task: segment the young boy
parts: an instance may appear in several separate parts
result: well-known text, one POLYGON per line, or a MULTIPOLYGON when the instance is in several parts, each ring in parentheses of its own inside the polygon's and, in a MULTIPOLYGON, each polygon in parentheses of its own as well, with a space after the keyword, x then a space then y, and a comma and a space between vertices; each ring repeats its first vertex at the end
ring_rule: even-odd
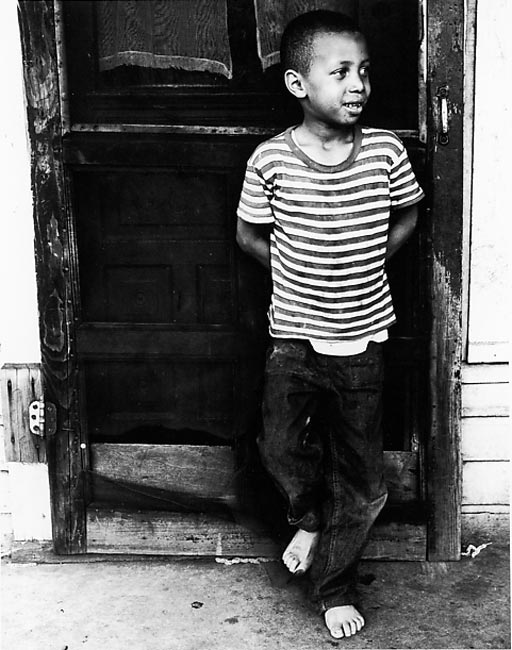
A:
POLYGON ((237 243, 271 271, 273 289, 269 315, 273 343, 267 357, 263 412, 264 431, 257 443, 265 466, 287 498, 289 523, 298 529, 283 555, 284 564, 294 575, 310 570, 313 597, 333 638, 349 637, 362 629, 365 621, 356 607, 356 570, 371 527, 388 496, 383 479, 381 403, 383 373, 382 346, 395 319, 384 264, 410 236, 417 222, 417 203, 423 197, 400 139, 390 131, 358 126, 358 120, 370 96, 369 57, 365 39, 351 18, 335 12, 315 11, 297 17, 286 27, 281 44, 281 58, 287 90, 298 99, 303 110, 303 122, 259 145, 249 160, 238 211, 237 243))

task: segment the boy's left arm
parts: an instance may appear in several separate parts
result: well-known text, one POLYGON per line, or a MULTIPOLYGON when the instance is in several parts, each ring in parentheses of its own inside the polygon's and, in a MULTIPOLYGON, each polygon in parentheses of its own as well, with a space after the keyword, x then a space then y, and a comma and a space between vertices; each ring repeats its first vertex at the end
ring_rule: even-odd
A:
POLYGON ((411 235, 416 225, 418 216, 418 212, 417 203, 404 208, 393 211, 393 217, 389 232, 386 255, 386 260, 390 259, 400 248, 407 240, 411 235))

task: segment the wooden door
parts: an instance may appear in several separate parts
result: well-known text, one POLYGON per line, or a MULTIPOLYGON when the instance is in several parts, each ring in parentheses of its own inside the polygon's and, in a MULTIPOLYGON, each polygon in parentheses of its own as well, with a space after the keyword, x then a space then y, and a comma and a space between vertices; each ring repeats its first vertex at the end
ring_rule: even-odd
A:
MULTIPOLYGON (((231 81, 214 74, 130 67, 100 72, 97 63, 97 2, 42 3, 26 9, 28 34, 33 20, 43 20, 48 35, 56 25, 59 59, 67 64, 60 76, 62 107, 62 151, 54 148, 55 192, 59 218, 49 219, 51 252, 43 236, 38 240, 48 262, 61 241, 59 274, 48 277, 48 265, 44 266, 43 296, 58 278, 57 289, 45 299, 42 321, 48 396, 59 404, 60 420, 50 459, 55 545, 59 553, 88 551, 258 555, 275 552, 258 514, 274 496, 258 469, 253 442, 259 426, 258 408, 264 354, 269 283, 265 272, 238 251, 234 241, 236 205, 247 158, 257 143, 299 119, 297 109, 284 96, 276 65, 263 72, 257 54, 253 2, 227 1, 233 72, 231 81), (58 350, 47 332, 55 332, 58 350)), ((386 466, 391 495, 390 504, 369 551, 372 556, 425 558, 426 528, 424 453, 428 440, 429 330, 428 277, 429 225, 426 216, 418 234, 393 262, 390 275, 399 320, 387 348, 386 466)), ((366 116, 368 123, 395 129, 403 138, 421 182, 428 180, 425 140, 425 85, 418 72, 418 51, 424 44, 420 6, 405 0, 371 1, 350 4, 371 42, 375 78, 372 103, 366 116)), ((47 47, 45 51, 56 75, 58 60, 47 47)))

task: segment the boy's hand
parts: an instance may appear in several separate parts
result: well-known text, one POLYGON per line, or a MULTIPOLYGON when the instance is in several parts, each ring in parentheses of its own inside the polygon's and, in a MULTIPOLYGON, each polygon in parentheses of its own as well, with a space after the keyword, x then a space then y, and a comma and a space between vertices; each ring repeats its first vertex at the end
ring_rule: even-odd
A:
POLYGON ((417 203, 399 210, 393 211, 393 221, 389 232, 386 256, 386 260, 390 259, 401 247, 411 235, 415 228, 417 221, 418 214, 417 203))
POLYGON ((242 250, 254 258, 267 269, 270 270, 270 251, 269 232, 267 227, 249 223, 238 217, 236 240, 242 250))

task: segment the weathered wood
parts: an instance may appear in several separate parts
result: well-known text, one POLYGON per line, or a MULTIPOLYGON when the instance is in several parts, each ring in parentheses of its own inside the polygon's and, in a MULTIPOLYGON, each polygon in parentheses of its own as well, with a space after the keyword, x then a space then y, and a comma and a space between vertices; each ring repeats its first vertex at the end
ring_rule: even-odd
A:
POLYGON ((5 431, 4 436, 5 458, 7 462, 14 461, 26 463, 39 462, 46 462, 46 442, 42 436, 31 434, 29 424, 29 406, 31 402, 42 399, 43 394, 40 364, 5 364, 0 371, 0 384, 3 419, 5 431))
POLYGON ((462 408, 462 416, 467 418, 474 417, 508 417, 510 410, 510 398, 511 394, 509 385, 504 383, 499 383, 495 384, 466 384, 462 386, 461 404, 462 408))
MULTIPOLYGON (((209 135, 237 136, 244 135, 251 135, 271 137, 277 133, 276 127, 254 126, 245 126, 235 125, 231 126, 209 125, 170 125, 137 123, 133 124, 97 124, 77 123, 72 126, 72 131, 86 133, 159 133, 209 135)), ((418 139, 418 130, 396 129, 395 132, 401 139, 418 139)))
MULTIPOLYGON (((95 477, 97 473, 100 484, 103 478, 127 484, 131 487, 152 488, 161 492, 148 491, 148 502, 157 497, 164 499, 166 492, 169 499, 175 494, 212 502, 218 501, 236 506, 238 501, 235 457, 232 448, 227 446, 116 444, 91 444, 91 480, 93 488, 92 499, 96 500, 94 492, 95 477)), ((419 500, 418 481, 418 455, 413 452, 386 451, 384 455, 385 461, 385 477, 388 487, 390 504, 411 504, 419 500)), ((143 494, 138 494, 137 498, 140 505, 143 494)))
MULTIPOLYGON (((266 530, 255 525, 249 526, 220 520, 208 515, 185 515, 163 512, 130 512, 125 510, 107 509, 91 506, 88 510, 88 553, 179 555, 229 557, 233 556, 279 558, 283 546, 273 541, 266 530)), ((399 523, 377 525, 364 555, 365 559, 396 559, 425 560, 425 526, 399 523)))
POLYGON ((426 558, 427 536, 427 529, 426 524, 414 524, 403 522, 389 522, 385 524, 376 524, 372 531, 369 542, 363 554, 363 559, 370 560, 424 561, 426 558))
POLYGON ((496 461, 492 462, 480 461, 470 461, 463 464, 463 504, 480 505, 505 505, 509 504, 510 498, 510 461, 496 461))
POLYGON ((479 417, 477 418, 464 418, 462 421, 462 456, 464 461, 475 460, 510 460, 511 456, 511 424, 509 418, 497 417, 479 417))
POLYGON ((420 494, 419 477, 419 458, 417 452, 384 451, 384 473, 385 479, 388 489, 388 502, 390 505, 397 504, 410 504, 421 500, 420 494))
POLYGON ((427 450, 427 459, 429 511, 428 556, 430 560, 455 560, 460 558, 461 516, 460 512, 461 492, 460 425, 460 384, 462 349, 461 315, 462 305, 462 174, 464 0, 429 0, 427 17, 428 55, 429 134, 428 145, 431 228, 431 297, 433 316, 431 340, 431 361, 430 382, 431 404, 431 424, 427 450), (441 103, 446 98, 449 121, 447 139, 443 140, 441 134, 441 103))
POLYGON ((234 482, 235 466, 233 451, 228 446, 156 445, 126 444, 121 445, 105 443, 91 445, 91 468, 93 475, 97 473, 114 481, 123 481, 143 487, 151 487, 167 491, 171 493, 176 492, 213 500, 221 498, 228 502, 234 502, 236 498, 234 482))
POLYGON ((80 476, 81 464, 80 433, 76 402, 77 392, 77 371, 70 328, 74 318, 73 297, 76 293, 76 269, 72 264, 74 256, 64 193, 60 143, 61 121, 53 7, 53 0, 19 2, 19 12, 29 137, 32 154, 32 182, 34 198, 34 214, 38 302, 40 317, 40 333, 45 399, 57 406, 57 434, 47 439, 47 453, 49 465, 54 543, 57 553, 82 552, 85 543, 84 509, 80 476))

